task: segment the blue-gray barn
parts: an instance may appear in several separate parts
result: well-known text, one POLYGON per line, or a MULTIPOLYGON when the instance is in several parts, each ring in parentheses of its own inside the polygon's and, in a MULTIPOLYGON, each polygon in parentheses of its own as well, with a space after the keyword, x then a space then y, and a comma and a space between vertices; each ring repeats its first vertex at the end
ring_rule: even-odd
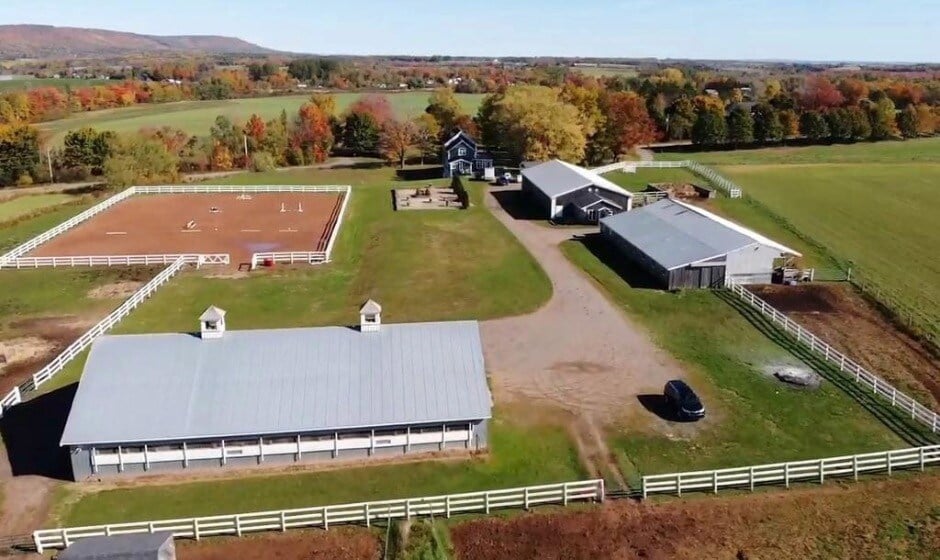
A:
POLYGON ((179 469, 383 456, 456 449, 481 449, 487 446, 487 422, 491 415, 491 396, 487 385, 479 328, 476 321, 463 321, 382 325, 380 305, 370 300, 360 310, 360 326, 255 330, 225 330, 225 311, 210 306, 200 319, 199 335, 182 333, 104 336, 93 343, 61 441, 70 451, 74 478, 179 469))
POLYGON ((746 228, 698 207, 674 199, 664 199, 632 211, 604 218, 600 224, 601 234, 629 259, 638 265, 666 289, 722 287, 729 277, 739 283, 770 283, 774 268, 789 258, 802 256, 795 251, 746 228))
POLYGON ((594 223, 607 216, 629 211, 632 205, 633 194, 598 174, 575 165, 557 159, 533 166, 526 165, 522 171, 522 192, 532 204, 538 207, 546 219, 571 222, 594 223))

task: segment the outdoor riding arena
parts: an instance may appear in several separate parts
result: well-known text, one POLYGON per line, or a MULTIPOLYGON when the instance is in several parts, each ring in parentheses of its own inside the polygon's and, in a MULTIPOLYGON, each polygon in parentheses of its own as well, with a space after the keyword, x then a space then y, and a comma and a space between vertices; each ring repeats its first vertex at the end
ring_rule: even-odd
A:
POLYGON ((131 187, 0 257, 0 267, 30 268, 45 266, 91 266, 102 265, 167 264, 180 255, 192 256, 189 260, 198 264, 222 264, 251 269, 280 262, 314 264, 327 261, 349 196, 349 186, 231 186, 193 185, 157 187, 131 187))

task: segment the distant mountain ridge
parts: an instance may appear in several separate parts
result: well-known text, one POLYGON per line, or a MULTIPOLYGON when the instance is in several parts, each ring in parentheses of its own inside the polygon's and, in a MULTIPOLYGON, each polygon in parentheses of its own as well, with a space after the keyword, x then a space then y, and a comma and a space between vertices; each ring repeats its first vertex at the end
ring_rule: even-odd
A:
POLYGON ((277 52, 237 38, 209 35, 158 36, 108 30, 38 25, 0 25, 0 58, 102 57, 138 53, 198 53, 221 54, 264 54, 277 52))

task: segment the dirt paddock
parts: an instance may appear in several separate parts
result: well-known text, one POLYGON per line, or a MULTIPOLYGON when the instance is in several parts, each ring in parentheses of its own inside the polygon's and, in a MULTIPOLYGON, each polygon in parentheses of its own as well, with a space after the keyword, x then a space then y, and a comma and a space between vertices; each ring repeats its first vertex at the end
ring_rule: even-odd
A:
POLYGON ((250 193, 250 199, 235 193, 136 195, 121 202, 40 246, 28 256, 79 256, 202 253, 230 253, 234 265, 250 262, 251 253, 281 251, 316 251, 325 249, 344 196, 339 193, 250 193))
POLYGON ((750 289, 770 304, 865 367, 906 391, 926 405, 933 407, 940 405, 940 362, 911 337, 900 330, 882 313, 847 283, 812 283, 795 286, 755 286, 750 289))

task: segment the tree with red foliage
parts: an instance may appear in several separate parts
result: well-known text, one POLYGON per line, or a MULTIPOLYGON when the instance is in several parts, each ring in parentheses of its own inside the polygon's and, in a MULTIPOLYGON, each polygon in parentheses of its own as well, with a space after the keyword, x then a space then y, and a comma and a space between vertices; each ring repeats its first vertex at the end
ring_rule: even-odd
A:
POLYGON ((362 115, 369 114, 380 127, 387 122, 393 120, 393 110, 386 96, 372 94, 361 96, 349 106, 347 112, 351 114, 354 113, 362 115))
POLYGON ((842 105, 845 100, 843 95, 829 79, 822 75, 810 75, 805 80, 801 102, 804 108, 808 110, 818 110, 838 107, 842 105))
POLYGON ((845 104, 850 106, 858 104, 862 99, 867 99, 869 92, 869 87, 865 82, 856 78, 845 78, 839 82, 838 87, 839 92, 843 95, 845 104))
POLYGON ((889 85, 885 90, 885 93, 895 104, 900 110, 910 105, 916 105, 922 101, 924 91, 921 86, 905 82, 900 82, 889 85))
POLYGON ((652 142, 656 139, 656 130, 643 98, 633 92, 609 92, 601 98, 601 108, 604 115, 604 123, 592 142, 591 154, 596 159, 618 158, 641 144, 652 142))
POLYGON ((328 116, 316 104, 306 103, 298 110, 298 115, 290 134, 290 148, 301 156, 301 164, 325 161, 329 155, 333 145, 334 140, 328 116))
POLYGON ((264 120, 256 114, 252 114, 249 118, 244 127, 243 132, 247 138, 248 142, 249 151, 253 153, 258 150, 258 148, 265 136, 266 130, 266 125, 264 120))

